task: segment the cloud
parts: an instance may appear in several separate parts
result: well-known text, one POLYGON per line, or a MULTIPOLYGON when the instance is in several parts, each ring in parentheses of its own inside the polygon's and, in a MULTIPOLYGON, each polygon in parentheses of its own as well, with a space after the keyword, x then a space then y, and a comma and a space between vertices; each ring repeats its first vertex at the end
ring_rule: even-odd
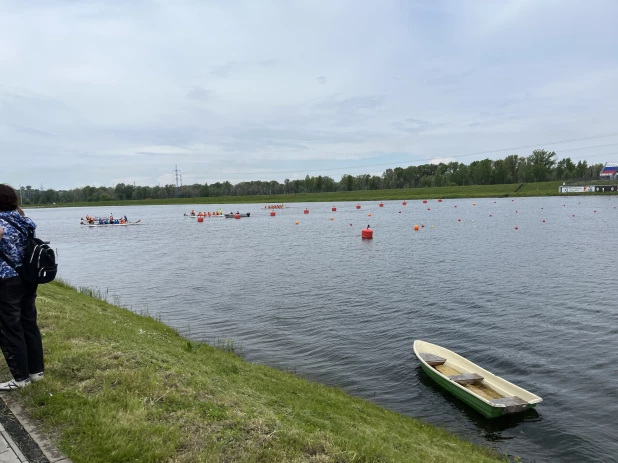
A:
POLYGON ((196 86, 187 93, 187 97, 188 99, 193 100, 200 102, 204 102, 208 100, 211 93, 207 91, 201 87, 197 86, 196 86))
MULTIPOLYGON (((270 174, 281 181, 289 175, 359 173, 437 158, 470 162, 484 156, 463 154, 613 132, 618 121, 617 97, 618 59, 616 55, 618 4, 520 0, 463 2, 455 0, 387 0, 380 2, 343 0, 326 4, 301 0, 291 5, 271 1, 257 2, 160 2, 145 0, 122 2, 56 0, 52 5, 44 2, 4 3, 0 7, 0 42, 12 44, 0 49, 0 150, 3 176, 9 182, 62 188, 80 184, 111 184, 125 178, 156 185, 177 165, 193 179, 244 180, 270 174)), ((583 150, 569 153, 575 161, 600 152, 583 150)), ((546 149, 572 148, 569 144, 546 149)))

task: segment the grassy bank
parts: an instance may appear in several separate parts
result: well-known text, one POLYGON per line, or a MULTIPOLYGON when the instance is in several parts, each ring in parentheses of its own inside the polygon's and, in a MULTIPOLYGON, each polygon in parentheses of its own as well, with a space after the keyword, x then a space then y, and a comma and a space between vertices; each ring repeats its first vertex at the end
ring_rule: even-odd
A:
MULTIPOLYGON (((500 461, 493 452, 477 447, 441 430, 350 396, 337 389, 309 382, 286 372, 245 362, 231 351, 188 341, 163 324, 80 293, 60 283, 54 283, 39 288, 39 315, 46 356, 46 380, 14 393, 33 417, 38 420, 64 453, 75 462, 280 462, 489 462, 500 461)), ((7 378, 8 372, 4 366, 0 373, 7 378)))
POLYGON ((116 201, 82 202, 58 204, 44 207, 64 207, 146 205, 187 204, 193 205, 202 204, 251 204, 255 203, 263 205, 298 202, 327 202, 385 200, 409 200, 463 198, 541 196, 559 196, 558 189, 562 182, 544 182, 542 183, 526 183, 517 191, 519 184, 442 187, 403 189, 353 191, 347 192, 315 193, 275 195, 239 196, 189 198, 155 199, 128 201, 116 201))

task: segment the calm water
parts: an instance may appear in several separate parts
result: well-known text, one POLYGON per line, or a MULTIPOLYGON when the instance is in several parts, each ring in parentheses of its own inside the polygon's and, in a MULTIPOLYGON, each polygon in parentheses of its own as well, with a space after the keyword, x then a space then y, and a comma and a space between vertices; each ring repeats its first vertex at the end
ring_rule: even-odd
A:
MULTIPOLYGON (((257 205, 221 207, 253 213, 249 219, 207 218, 203 224, 181 216, 192 206, 160 206, 29 210, 41 233, 58 249, 62 277, 75 285, 107 290, 135 311, 146 310, 196 340, 231 339, 241 344, 246 360, 292 370, 310 379, 339 387, 393 410, 437 424, 465 438, 535 462, 618 461, 618 311, 616 301, 618 198, 599 197, 555 198, 437 200, 386 203, 382 209, 374 202, 336 204, 338 212, 331 212, 331 203, 292 204, 272 217, 257 205), (438 388, 421 370, 411 348, 416 338, 442 345, 544 398, 537 411, 491 422, 438 388), (98 228, 81 227, 78 220, 86 214, 105 215, 111 212, 142 220, 142 226, 98 228), (362 241, 359 233, 369 223, 374 230, 374 241, 362 241), (414 224, 425 225, 414 233, 414 224)), ((193 206, 195 210, 216 210, 219 206, 193 206)))

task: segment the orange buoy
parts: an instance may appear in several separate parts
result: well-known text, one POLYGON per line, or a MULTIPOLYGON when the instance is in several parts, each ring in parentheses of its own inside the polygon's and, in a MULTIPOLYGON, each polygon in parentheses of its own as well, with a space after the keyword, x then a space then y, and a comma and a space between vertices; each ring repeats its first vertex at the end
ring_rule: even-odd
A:
POLYGON ((332 207, 331 211, 332 209, 332 212, 335 212, 337 210, 336 207, 332 207))
POLYGON ((373 237, 373 230, 369 229, 369 224, 366 229, 363 229, 361 235, 362 239, 372 239, 373 237))
POLYGON ((241 218, 240 214, 235 214, 235 219, 240 219, 241 218))
POLYGON ((407 205, 407 203, 408 202, 404 201, 403 200, 402 205, 406 206, 404 205, 407 205))
POLYGON ((309 214, 309 210, 307 209, 305 209, 304 212, 304 214, 309 214))
POLYGON ((414 230, 417 231, 419 230, 419 226, 418 225, 414 225, 414 230))
POLYGON ((333 221, 335 219, 331 217, 330 220, 333 221))
POLYGON ((369 212, 368 217, 371 217, 371 214, 369 212))
POLYGON ((203 222, 204 220, 203 216, 199 216, 197 219, 197 222, 203 222))
POLYGON ((274 210, 270 212, 270 216, 276 216, 276 214, 274 210))
POLYGON ((361 205, 359 204, 357 204, 356 207, 356 209, 361 209, 361 205))
POLYGON ((294 223, 297 225, 300 223, 297 221, 294 223))
POLYGON ((379 202, 379 207, 383 207, 384 206, 382 202, 380 204, 379 202))

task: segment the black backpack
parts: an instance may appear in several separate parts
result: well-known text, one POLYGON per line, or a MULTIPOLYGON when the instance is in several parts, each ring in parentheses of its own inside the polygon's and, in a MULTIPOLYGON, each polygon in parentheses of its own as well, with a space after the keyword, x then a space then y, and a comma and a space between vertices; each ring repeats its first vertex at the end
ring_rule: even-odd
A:
POLYGON ((8 265, 14 269, 23 280, 34 283, 43 284, 53 281, 56 277, 57 271, 56 255, 52 248, 49 247, 49 243, 34 237, 33 229, 26 231, 12 221, 3 217, 2 219, 27 236, 27 238, 22 265, 17 268, 12 260, 0 250, 0 256, 8 265))

